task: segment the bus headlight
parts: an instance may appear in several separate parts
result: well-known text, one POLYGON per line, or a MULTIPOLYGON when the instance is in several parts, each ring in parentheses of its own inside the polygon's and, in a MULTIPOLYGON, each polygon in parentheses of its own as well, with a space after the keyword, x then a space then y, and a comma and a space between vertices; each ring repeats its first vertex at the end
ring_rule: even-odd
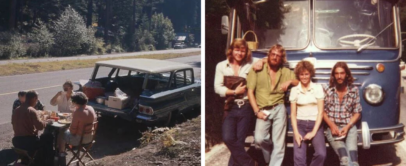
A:
POLYGON ((374 84, 369 84, 365 89, 364 93, 364 97, 369 104, 378 104, 382 102, 383 100, 384 94, 382 89, 381 86, 374 84))

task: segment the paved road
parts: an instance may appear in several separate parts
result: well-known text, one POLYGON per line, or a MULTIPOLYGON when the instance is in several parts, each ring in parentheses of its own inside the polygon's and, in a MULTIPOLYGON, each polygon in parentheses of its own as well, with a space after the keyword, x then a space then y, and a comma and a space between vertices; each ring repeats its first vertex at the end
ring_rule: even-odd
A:
MULTIPOLYGON (((402 166, 406 165, 406 141, 402 141, 402 142, 392 145, 373 146, 368 150, 359 149, 359 161, 362 166, 391 166, 393 165, 402 166)), ((227 165, 230 153, 224 144, 214 146, 209 152, 205 154, 205 166, 223 166, 227 165)), ((405 93, 401 94, 401 106, 400 123, 406 124, 406 79, 402 79, 402 86, 405 87, 405 93)), ((327 154, 327 159, 324 164, 328 166, 333 165, 339 165, 339 161, 338 161, 335 153, 330 149, 327 154)), ((286 157, 284 162, 285 166, 289 166, 293 165, 293 158, 286 157)), ((293 149, 288 147, 285 156, 293 156, 293 149)), ((259 152, 260 153, 254 152, 256 153, 250 153, 254 156, 263 155, 259 152)), ((406 76, 406 70, 402 71, 402 76, 406 76)))
POLYGON ((143 55, 160 54, 181 53, 194 52, 199 51, 202 49, 200 48, 189 48, 187 49, 166 50, 150 51, 141 52, 123 53, 110 54, 100 55, 85 55, 81 56, 63 57, 40 58, 36 59, 31 59, 11 60, 4 60, 0 61, 0 65, 2 65, 10 63, 20 63, 41 62, 57 61, 70 60, 75 60, 88 59, 109 58, 117 57, 136 56, 143 55))

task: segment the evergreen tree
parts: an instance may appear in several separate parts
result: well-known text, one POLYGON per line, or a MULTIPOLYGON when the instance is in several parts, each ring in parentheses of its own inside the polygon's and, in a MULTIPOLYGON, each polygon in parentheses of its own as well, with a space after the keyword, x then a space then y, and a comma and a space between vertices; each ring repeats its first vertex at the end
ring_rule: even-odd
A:
POLYGON ((154 39, 156 42, 156 49, 164 49, 168 48, 168 45, 169 43, 175 36, 174 30, 170 19, 166 17, 166 19, 162 13, 156 14, 156 13, 152 16, 151 21, 151 29, 154 39))
POLYGON ((54 51, 55 55, 59 55, 63 56, 70 55, 81 54, 86 53, 86 48, 90 41, 93 41, 89 38, 93 37, 94 39, 94 33, 89 33, 89 31, 86 27, 85 21, 84 21, 83 17, 70 6, 68 6, 62 14, 60 18, 54 22, 54 28, 53 26, 55 41, 55 46, 54 51), (92 34, 93 36, 88 36, 92 34))

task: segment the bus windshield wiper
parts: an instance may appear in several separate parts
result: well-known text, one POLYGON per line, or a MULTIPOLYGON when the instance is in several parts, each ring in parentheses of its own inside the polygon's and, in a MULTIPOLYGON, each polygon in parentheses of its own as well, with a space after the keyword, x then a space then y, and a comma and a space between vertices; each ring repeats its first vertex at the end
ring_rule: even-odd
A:
POLYGON ((359 47, 358 46, 357 52, 359 52, 365 48, 366 48, 371 45, 372 45, 372 41, 377 39, 377 37, 381 34, 392 25, 393 25, 393 22, 391 23, 387 26, 374 37, 376 38, 371 40, 370 38, 369 40, 366 44, 362 45, 359 47))

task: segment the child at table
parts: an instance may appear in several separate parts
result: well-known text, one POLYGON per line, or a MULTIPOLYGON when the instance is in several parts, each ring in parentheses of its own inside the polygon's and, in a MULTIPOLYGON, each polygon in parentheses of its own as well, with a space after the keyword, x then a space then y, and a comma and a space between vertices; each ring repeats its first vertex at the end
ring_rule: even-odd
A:
MULTIPOLYGON (((12 110, 14 110, 18 107, 23 103, 25 102, 25 97, 27 92, 25 91, 22 91, 18 92, 18 98, 14 101, 12 110)), ((34 107, 37 110, 41 110, 42 112, 45 108, 45 107, 40 101, 39 99, 34 107)))

